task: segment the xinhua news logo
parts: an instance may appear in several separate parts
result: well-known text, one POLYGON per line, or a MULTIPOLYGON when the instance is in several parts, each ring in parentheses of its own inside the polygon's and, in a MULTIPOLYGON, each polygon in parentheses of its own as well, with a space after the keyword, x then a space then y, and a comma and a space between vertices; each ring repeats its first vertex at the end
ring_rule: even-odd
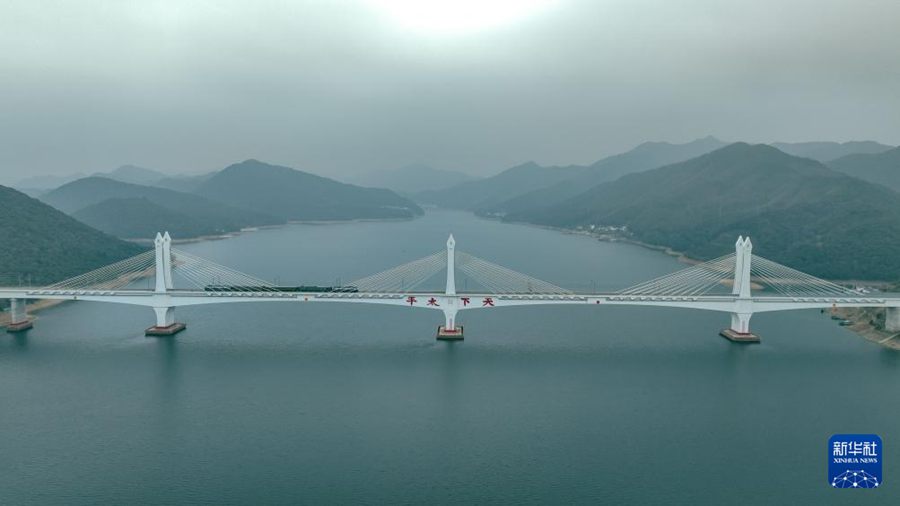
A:
POLYGON ((882 440, 879 436, 872 434, 835 434, 830 438, 828 443, 829 459, 828 471, 830 484, 834 488, 877 488, 882 485, 882 461, 883 449, 882 440))

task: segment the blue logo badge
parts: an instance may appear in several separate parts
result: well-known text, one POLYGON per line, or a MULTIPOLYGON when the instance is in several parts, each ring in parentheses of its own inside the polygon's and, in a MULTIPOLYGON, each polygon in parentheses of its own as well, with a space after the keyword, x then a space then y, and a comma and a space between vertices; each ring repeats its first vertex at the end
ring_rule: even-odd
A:
POLYGON ((833 488, 878 488, 882 483, 882 460, 883 450, 881 437, 873 434, 835 434, 829 440, 828 446, 829 458, 829 482, 833 488))

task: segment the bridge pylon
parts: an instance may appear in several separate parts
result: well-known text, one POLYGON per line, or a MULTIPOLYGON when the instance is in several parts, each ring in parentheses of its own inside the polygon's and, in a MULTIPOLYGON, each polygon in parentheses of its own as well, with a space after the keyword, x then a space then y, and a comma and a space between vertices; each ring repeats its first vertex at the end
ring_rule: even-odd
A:
POLYGON ((438 327, 436 339, 440 340, 460 340, 464 339, 463 326, 457 326, 455 321, 458 310, 456 294, 455 275, 455 239, 451 233, 446 244, 447 250, 446 285, 445 292, 446 298, 442 308, 445 318, 445 325, 438 327))
POLYGON ((752 244, 749 237, 739 236, 735 245, 735 267, 732 294, 737 296, 735 303, 735 309, 731 316, 731 327, 721 330, 720 335, 733 342, 748 343, 760 343, 759 337, 750 331, 749 322, 752 316, 751 279, 752 253, 752 244))
MULTIPOLYGON (((155 287, 154 294, 161 299, 166 300, 166 293, 173 288, 171 241, 170 233, 166 232, 162 234, 158 233, 154 241, 155 253, 155 287)), ((153 306, 156 317, 156 324, 145 331, 145 336, 172 336, 185 329, 187 325, 175 321, 174 316, 175 307, 167 305, 153 306)))

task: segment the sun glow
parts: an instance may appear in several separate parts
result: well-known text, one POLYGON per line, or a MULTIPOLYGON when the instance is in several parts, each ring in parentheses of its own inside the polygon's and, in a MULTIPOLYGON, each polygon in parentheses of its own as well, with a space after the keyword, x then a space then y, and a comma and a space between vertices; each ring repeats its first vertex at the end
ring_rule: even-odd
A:
POLYGON ((510 24, 530 16, 556 3, 556 0, 366 0, 385 12, 395 21, 406 28, 429 33, 452 34, 482 30, 510 24))

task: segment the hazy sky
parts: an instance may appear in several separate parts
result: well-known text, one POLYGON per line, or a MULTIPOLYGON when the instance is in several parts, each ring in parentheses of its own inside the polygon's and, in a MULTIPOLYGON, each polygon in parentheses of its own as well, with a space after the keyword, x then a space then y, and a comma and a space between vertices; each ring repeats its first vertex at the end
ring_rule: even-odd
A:
POLYGON ((0 13, 0 181, 10 182, 29 175, 106 170, 127 162, 168 171, 208 171, 251 157, 334 176, 419 162, 476 173, 495 171, 529 159, 548 164, 587 163, 647 140, 685 141, 711 133, 726 140, 775 141, 871 139, 900 145, 900 8, 898 0, 426 0, 80 1, 3 0, 0 13))

